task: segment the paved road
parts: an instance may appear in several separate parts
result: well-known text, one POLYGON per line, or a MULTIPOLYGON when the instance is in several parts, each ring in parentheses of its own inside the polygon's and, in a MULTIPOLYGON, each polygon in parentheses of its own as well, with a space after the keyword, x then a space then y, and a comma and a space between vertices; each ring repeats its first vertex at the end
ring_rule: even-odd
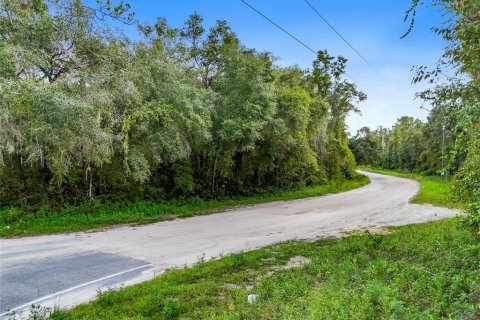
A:
POLYGON ((291 239, 311 239, 327 236, 339 236, 346 230, 375 226, 400 225, 428 221, 456 215, 459 211, 408 203, 418 190, 418 183, 412 180, 364 172, 372 179, 369 185, 344 193, 293 201, 271 203, 234 209, 220 213, 135 227, 127 226, 101 231, 37 237, 1 240, 0 262, 0 316, 4 316, 8 310, 25 311, 31 303, 46 306, 71 306, 94 298, 98 291, 144 281, 169 268, 191 265, 201 259, 207 259, 234 252, 251 249, 291 239))

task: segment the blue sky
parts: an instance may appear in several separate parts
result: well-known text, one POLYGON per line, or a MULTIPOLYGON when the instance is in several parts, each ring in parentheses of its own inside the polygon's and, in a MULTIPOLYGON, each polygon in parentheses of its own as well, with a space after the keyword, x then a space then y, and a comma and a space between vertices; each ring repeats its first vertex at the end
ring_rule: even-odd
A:
MULTIPOLYGON (((356 82, 359 88, 368 95, 367 101, 359 105, 363 116, 353 115, 348 118, 347 123, 352 133, 363 126, 391 126, 400 116, 407 115, 425 119, 427 112, 419 108, 423 101, 414 100, 414 94, 426 85, 411 85, 412 74, 411 69, 414 65, 433 66, 442 53, 443 41, 430 30, 432 26, 438 25, 443 19, 437 8, 425 6, 418 12, 415 27, 412 33, 405 39, 399 39, 408 27, 403 21, 404 12, 410 6, 410 0, 308 0, 312 5, 365 57, 376 67, 374 71, 326 25, 308 6, 303 0, 245 0, 248 2, 315 50, 326 49, 332 54, 344 56, 349 59, 347 72, 356 82)), ((315 56, 238 0, 208 0, 136 1, 130 0, 132 7, 140 21, 153 23, 159 16, 166 17, 172 27, 181 27, 189 14, 196 12, 203 16, 206 28, 213 25, 217 19, 227 20, 240 39, 246 46, 255 48, 260 51, 268 51, 278 58, 277 64, 284 66, 296 64, 304 68, 309 68, 315 56)), ((138 33, 132 28, 126 28, 125 32, 134 38, 138 33)))

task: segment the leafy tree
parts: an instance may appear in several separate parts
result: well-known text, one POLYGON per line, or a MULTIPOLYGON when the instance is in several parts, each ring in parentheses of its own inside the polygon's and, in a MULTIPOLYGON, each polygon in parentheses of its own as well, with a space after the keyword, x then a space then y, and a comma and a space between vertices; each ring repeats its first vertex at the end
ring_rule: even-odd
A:
POLYGON ((420 167, 420 156, 424 148, 423 145, 422 132, 424 123, 417 119, 410 117, 401 117, 393 127, 388 142, 388 153, 386 163, 391 168, 399 168, 399 169, 412 172, 413 171, 420 167))
POLYGON ((319 51, 317 58, 313 64, 312 81, 319 96, 327 101, 329 106, 330 112, 327 128, 327 133, 324 151, 319 155, 321 164, 326 166, 330 177, 338 175, 343 175, 349 178, 353 173, 353 168, 355 164, 355 160, 353 155, 348 147, 348 138, 345 121, 347 115, 351 112, 360 112, 355 106, 355 102, 360 102, 366 100, 366 95, 357 89, 355 85, 341 78, 345 71, 347 60, 341 56, 337 58, 332 57, 325 51, 319 51))
POLYGON ((244 47, 226 21, 219 21, 207 31, 203 26, 201 16, 192 13, 181 29, 171 28, 165 18, 159 18, 153 25, 136 23, 142 36, 137 42, 108 28, 109 18, 130 24, 135 22, 127 4, 112 5, 111 1, 99 2, 94 9, 80 0, 51 1, 47 0, 24 1, 6 0, 0 3, 0 185, 1 206, 26 206, 34 211, 44 205, 59 207, 93 200, 108 201, 145 199, 159 201, 163 199, 197 196, 205 198, 242 195, 273 188, 283 188, 324 183, 336 176, 352 177, 354 160, 348 147, 345 120, 348 113, 357 111, 355 104, 366 96, 343 78, 347 60, 332 57, 325 51, 320 51, 311 71, 295 67, 276 67, 270 54, 244 47))
POLYGON ((369 127, 364 127, 359 129, 354 137, 349 140, 349 146, 353 153, 358 164, 370 166, 379 166, 381 159, 381 145, 376 141, 372 132, 369 127))
MULTIPOLYGON (((36 191, 46 197, 46 190, 54 185, 62 185, 63 179, 73 167, 82 167, 87 181, 88 194, 92 197, 92 167, 108 162, 112 149, 113 138, 109 130, 108 115, 108 105, 102 92, 95 90, 102 76, 95 72, 92 78, 92 71, 108 59, 107 39, 99 35, 94 17, 95 12, 77 1, 48 3, 41 1, 24 2, 7 0, 2 2, 0 20, 1 55, 7 58, 1 61, 2 113, 0 156, 6 167, 15 168, 36 164, 35 170, 41 178, 36 191)), ((117 15, 109 5, 105 8, 112 16, 117 15)), ((22 181, 28 179, 22 167, 22 181)))
MULTIPOLYGON (((465 193, 466 188, 474 187, 471 179, 475 176, 476 166, 480 166, 477 145, 480 138, 480 115, 478 111, 480 107, 480 53, 478 49, 480 30, 480 20, 478 14, 480 10, 480 3, 476 1, 435 0, 434 4, 442 10, 447 20, 440 26, 432 29, 445 40, 447 44, 437 66, 432 70, 422 67, 417 68, 417 74, 413 82, 428 80, 434 87, 419 94, 422 98, 433 101, 434 106, 444 108, 444 123, 453 123, 452 132, 454 137, 449 166, 460 168, 457 178, 457 187, 453 189, 453 194, 467 202, 474 203, 470 207, 471 221, 476 221, 477 229, 480 213, 479 206, 474 204, 478 201, 474 193, 465 193), (466 165, 459 165, 464 158, 466 165), (446 79, 447 83, 442 83, 440 79, 446 79)), ((406 19, 413 16, 420 5, 420 1, 414 0, 411 7, 407 12, 406 19)), ((413 29, 414 21, 412 17, 409 32, 413 29)))
POLYGON ((213 85, 214 91, 218 93, 218 99, 213 116, 214 156, 212 180, 212 189, 214 193, 218 183, 217 174, 221 177, 220 183, 229 183, 235 188, 241 188, 242 181, 235 178, 242 168, 244 157, 255 150, 256 143, 261 140, 263 131, 272 118, 274 112, 273 103, 273 88, 266 78, 271 65, 269 60, 252 52, 245 52, 236 48, 232 48, 224 53, 220 59, 221 76, 216 79, 213 85))

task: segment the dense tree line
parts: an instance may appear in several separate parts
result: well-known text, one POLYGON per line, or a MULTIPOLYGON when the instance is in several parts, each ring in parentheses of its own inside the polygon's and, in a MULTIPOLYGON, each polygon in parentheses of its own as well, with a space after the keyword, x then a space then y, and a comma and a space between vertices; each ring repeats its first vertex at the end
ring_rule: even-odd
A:
MULTIPOLYGON (((418 97, 430 103, 432 107, 426 123, 407 117, 400 118, 391 130, 382 128, 375 130, 363 128, 351 139, 349 144, 360 164, 381 166, 385 168, 424 172, 429 174, 442 173, 455 174, 451 197, 465 203, 470 216, 465 220, 479 232, 480 224, 480 52, 479 48, 480 38, 480 1, 432 0, 433 4, 442 10, 447 20, 440 26, 433 28, 434 32, 441 36, 447 43, 443 54, 434 70, 423 66, 417 67, 413 82, 427 81, 431 86, 428 90, 418 93, 418 97)), ((411 19, 411 25, 407 34, 414 28, 415 14, 421 4, 419 0, 413 0, 411 8, 407 12, 405 19, 411 19)))
POLYGON ((455 140, 455 134, 449 126, 443 124, 435 109, 432 111, 426 123, 412 117, 405 116, 400 118, 391 128, 380 127, 374 130, 367 127, 361 128, 349 141, 349 145, 359 165, 375 166, 402 171, 423 173, 428 175, 443 174, 447 175, 456 172, 460 163, 464 160, 465 157, 453 152, 453 144, 455 140))
MULTIPOLYGON (((480 38, 480 1, 448 1, 442 5, 453 17, 448 24, 435 30, 449 43, 436 70, 432 71, 433 75, 444 74, 442 68, 445 64, 454 69, 455 73, 453 77, 449 77, 449 85, 438 86, 421 94, 422 98, 431 100, 434 106, 441 108, 447 121, 454 118, 456 137, 452 151, 451 162, 459 156, 465 159, 461 164, 455 179, 455 184, 453 188, 453 196, 466 204, 466 208, 469 215, 466 220, 467 224, 475 228, 476 232, 480 236, 480 52, 479 48, 480 38)), ((420 72, 418 81, 423 79, 420 72)))
POLYGON ((36 206, 47 203, 59 206, 78 203, 94 198, 106 200, 127 199, 144 199, 159 200, 167 198, 197 196, 206 198, 242 195, 269 188, 285 188, 324 183, 336 176, 349 178, 353 175, 354 158, 349 148, 345 125, 346 114, 356 111, 355 104, 367 97, 352 84, 342 79, 347 61, 320 50, 311 70, 303 70, 296 66, 279 68, 270 54, 245 47, 224 20, 206 30, 199 15, 192 14, 181 29, 171 27, 160 17, 154 25, 138 24, 142 40, 134 41, 108 28, 108 18, 127 23, 136 23, 128 13, 128 5, 113 6, 108 1, 93 9, 78 0, 58 1, 35 1, 3 0, 0 6, 0 196, 2 206, 36 206))

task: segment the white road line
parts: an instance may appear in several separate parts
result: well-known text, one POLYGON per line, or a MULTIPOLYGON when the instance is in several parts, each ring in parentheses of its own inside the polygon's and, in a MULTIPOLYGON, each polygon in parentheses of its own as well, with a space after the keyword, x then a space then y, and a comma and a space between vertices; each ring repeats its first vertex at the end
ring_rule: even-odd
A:
POLYGON ((93 280, 76 286, 71 287, 67 289, 51 294, 44 296, 40 298, 21 305, 1 314, 0 313, 0 318, 11 313, 41 302, 62 294, 81 288, 85 287, 92 284, 108 279, 130 272, 138 270, 144 268, 149 267, 153 267, 153 264, 147 264, 141 266, 130 269, 114 274, 93 280))

